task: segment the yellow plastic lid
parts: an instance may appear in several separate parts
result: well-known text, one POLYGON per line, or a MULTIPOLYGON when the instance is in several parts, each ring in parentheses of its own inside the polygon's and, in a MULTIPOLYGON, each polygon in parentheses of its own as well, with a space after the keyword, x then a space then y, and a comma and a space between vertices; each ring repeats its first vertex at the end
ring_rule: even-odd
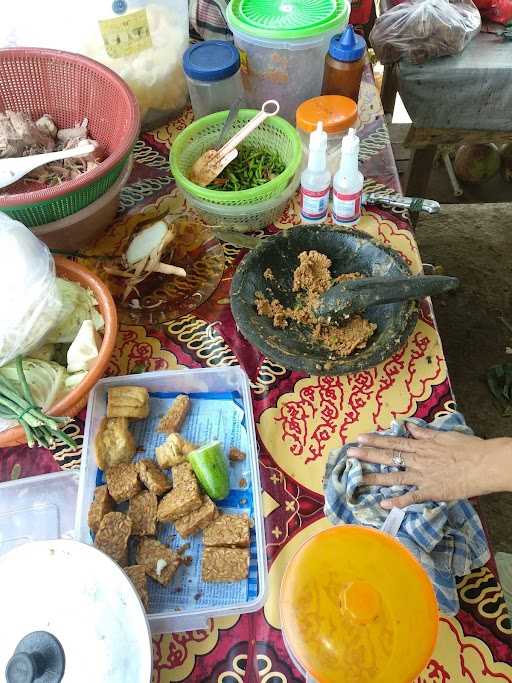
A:
POLYGON ((305 543, 290 562, 283 577, 280 598, 281 619, 284 636, 292 654, 307 673, 320 683, 410 683, 423 669, 430 659, 436 642, 439 617, 434 590, 426 573, 411 553, 392 537, 380 531, 358 526, 337 526, 320 533, 305 543))
POLYGON ((351 99, 347 97, 336 95, 324 95, 307 100, 300 104, 296 111, 296 127, 306 132, 310 132, 315 131, 318 121, 322 121, 324 130, 328 133, 339 133, 353 126, 357 119, 357 104, 351 99))

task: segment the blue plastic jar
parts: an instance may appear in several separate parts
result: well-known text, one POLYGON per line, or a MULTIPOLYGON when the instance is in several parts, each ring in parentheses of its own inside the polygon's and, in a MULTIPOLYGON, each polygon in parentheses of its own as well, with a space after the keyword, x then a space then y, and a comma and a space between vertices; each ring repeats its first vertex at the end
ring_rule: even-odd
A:
POLYGON ((188 85, 192 107, 196 119, 212 113, 227 110, 236 99, 242 96, 242 84, 240 72, 240 56, 238 50, 232 43, 218 40, 211 40, 195 44, 188 48, 183 57, 183 66, 188 85))

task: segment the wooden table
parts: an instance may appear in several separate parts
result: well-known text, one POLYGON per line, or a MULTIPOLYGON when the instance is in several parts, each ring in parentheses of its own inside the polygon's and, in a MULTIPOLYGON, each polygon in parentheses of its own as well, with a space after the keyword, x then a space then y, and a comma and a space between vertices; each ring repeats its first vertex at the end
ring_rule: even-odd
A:
MULTIPOLYGON (((328 525, 323 515, 322 476, 328 450, 353 439, 361 432, 386 427, 394 417, 415 415, 428 420, 455 407, 441 344, 429 304, 424 305, 417 325, 406 347, 378 367, 351 376, 313 377, 289 371, 260 356, 238 333, 229 308, 229 281, 244 252, 230 245, 223 246, 224 274, 214 294, 194 311, 160 326, 122 325, 109 370, 110 374, 123 374, 145 370, 241 364, 250 377, 259 445, 267 546, 271 585, 264 609, 252 615, 237 616, 211 621, 207 630, 161 635, 154 637, 154 683, 185 681, 197 683, 298 683, 304 680, 288 657, 281 635, 278 605, 279 583, 287 562, 303 541, 328 525)), ((459 582, 461 610, 456 618, 442 618, 438 642, 432 659, 417 683, 512 681, 511 626, 492 562, 459 582)), ((149 218, 165 208, 175 212, 183 211, 183 203, 167 174, 168 149, 176 135, 191 119, 189 111, 167 126, 143 137, 136 146, 134 171, 123 197, 123 211, 118 221, 95 248, 96 252, 112 253, 142 217, 149 218)), ((360 102, 363 171, 367 179, 367 188, 390 192, 399 190, 399 182, 379 100, 370 70, 365 73, 360 102)), ((60 445, 53 452, 20 448, 0 451, 0 480, 78 467, 81 453, 60 445)), ((406 214, 373 210, 365 212, 359 227, 400 252, 416 273, 421 270, 421 260, 406 214)), ((270 233, 299 223, 298 200, 296 196, 278 224, 267 229, 270 233)), ((77 418, 66 430, 81 439, 83 423, 77 418)))

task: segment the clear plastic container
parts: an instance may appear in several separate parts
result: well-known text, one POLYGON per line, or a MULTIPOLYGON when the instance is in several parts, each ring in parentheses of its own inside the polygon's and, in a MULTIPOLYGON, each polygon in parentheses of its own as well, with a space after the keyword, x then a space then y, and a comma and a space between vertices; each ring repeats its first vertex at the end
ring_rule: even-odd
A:
MULTIPOLYGON (((90 544, 93 542, 87 520, 88 512, 96 486, 103 482, 102 473, 96 466, 93 443, 100 421, 106 415, 107 391, 109 387, 132 385, 145 386, 150 393, 184 393, 192 395, 192 412, 196 417, 185 422, 182 432, 186 438, 192 439, 191 429, 197 428, 197 423, 205 419, 200 407, 195 415, 194 400, 214 399, 218 402, 220 394, 232 394, 236 403, 243 412, 243 419, 239 422, 229 421, 231 445, 236 445, 242 431, 245 442, 246 461, 230 466, 230 493, 226 502, 220 500, 219 505, 233 508, 237 499, 240 512, 249 506, 254 525, 251 531, 251 558, 246 599, 234 603, 233 596, 239 582, 224 584, 205 584, 194 579, 194 568, 199 561, 200 541, 193 537, 185 539, 192 544, 187 552, 192 558, 192 563, 180 581, 182 591, 176 592, 172 582, 168 587, 150 586, 148 620, 153 633, 205 629, 210 618, 257 611, 264 603, 267 584, 267 568, 256 439, 249 382, 245 373, 238 367, 189 369, 176 371, 161 371, 136 375, 106 378, 98 382, 89 397, 81 465, 75 532, 77 540, 90 544), (242 477, 246 480, 243 491, 234 490, 242 477), (158 600, 153 601, 152 588, 157 591, 158 600), (193 580, 192 585, 184 584, 187 577, 193 580), (191 593, 190 601, 185 595, 191 593), (160 609, 165 602, 166 608, 160 609)), ((147 447, 147 452, 138 452, 136 458, 154 458, 154 447, 149 445, 148 438, 154 438, 151 417, 158 419, 152 402, 162 400, 160 396, 151 396, 152 408, 149 419, 132 422, 130 426, 139 448, 147 447)), ((178 535, 171 542, 170 525, 161 525, 158 536, 163 541, 177 547, 182 543, 178 535)), ((211 438, 216 438, 217 427, 212 431, 211 438)), ((166 435, 158 435, 162 442, 166 435)))
POLYGON ((258 109, 266 99, 276 99, 280 104, 280 115, 294 124, 297 106, 305 100, 320 95, 325 57, 332 37, 344 29, 348 21, 350 5, 342 0, 319 0, 309 3, 272 3, 272 7, 262 0, 232 0, 227 9, 226 19, 240 53, 242 77, 247 105, 258 109))
POLYGON ((243 92, 240 70, 240 58, 238 50, 232 44, 225 41, 213 40, 195 44, 187 49, 183 58, 183 65, 195 118, 200 118, 209 114, 229 109, 232 103, 241 97, 243 92))
POLYGON ((28 542, 73 537, 78 487, 78 472, 64 471, 18 479, 0 484, 0 556, 13 548, 28 542))

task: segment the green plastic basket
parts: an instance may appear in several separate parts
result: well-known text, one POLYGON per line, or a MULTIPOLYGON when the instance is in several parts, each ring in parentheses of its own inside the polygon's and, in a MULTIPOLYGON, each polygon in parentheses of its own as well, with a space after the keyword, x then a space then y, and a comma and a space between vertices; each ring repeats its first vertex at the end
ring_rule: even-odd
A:
MULTIPOLYGON (((255 188, 239 191, 221 191, 204 188, 191 182, 188 177, 193 163, 206 151, 214 147, 217 141, 228 113, 224 111, 206 116, 193 123, 177 136, 172 146, 170 156, 170 167, 177 184, 187 195, 220 206, 238 206, 242 207, 276 198, 285 192, 301 163, 302 149, 300 138, 293 126, 279 116, 268 117, 262 124, 245 139, 244 144, 271 152, 277 152, 285 165, 285 170, 278 176, 267 183, 255 188)), ((242 109, 231 129, 231 136, 257 114, 257 110, 242 109)))
POLYGON ((91 204, 105 194, 116 181, 125 167, 130 155, 129 152, 124 159, 103 176, 99 177, 96 181, 71 193, 52 199, 31 204, 3 207, 0 210, 15 220, 19 221, 28 227, 33 228, 66 218, 91 204))

